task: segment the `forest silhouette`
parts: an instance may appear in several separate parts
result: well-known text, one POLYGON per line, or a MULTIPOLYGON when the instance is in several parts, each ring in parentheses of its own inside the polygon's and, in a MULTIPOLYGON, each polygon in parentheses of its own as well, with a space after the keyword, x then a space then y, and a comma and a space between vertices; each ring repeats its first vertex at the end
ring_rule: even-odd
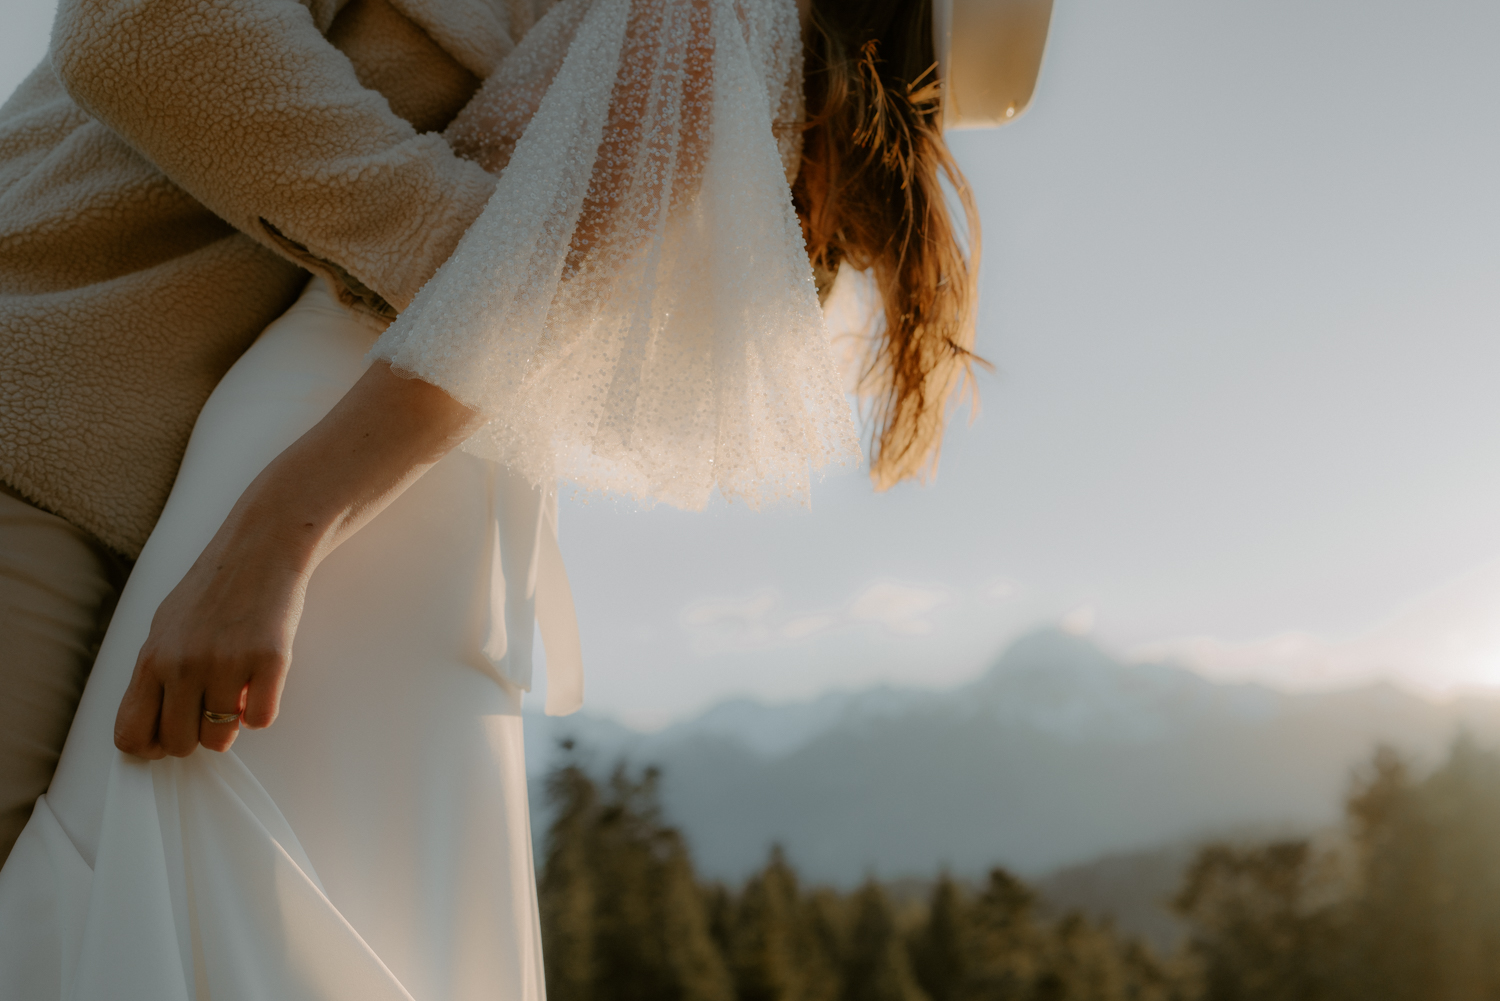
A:
POLYGON ((804 884, 780 849, 773 848, 765 865, 739 888, 699 880, 687 844, 659 809, 656 769, 633 773, 623 764, 599 782, 574 757, 553 771, 547 785, 554 812, 538 891, 550 1001, 1419 1001, 1500 999, 1500 756, 1460 737, 1439 767, 1421 775, 1392 748, 1380 748, 1352 777, 1342 829, 1314 838, 1251 844, 1212 843, 1200 848, 1172 902, 1187 931, 1179 948, 1164 956, 1104 921, 1074 913, 1051 917, 1025 883, 999 866, 975 884, 938 873, 923 895, 870 878, 853 892, 804 884))

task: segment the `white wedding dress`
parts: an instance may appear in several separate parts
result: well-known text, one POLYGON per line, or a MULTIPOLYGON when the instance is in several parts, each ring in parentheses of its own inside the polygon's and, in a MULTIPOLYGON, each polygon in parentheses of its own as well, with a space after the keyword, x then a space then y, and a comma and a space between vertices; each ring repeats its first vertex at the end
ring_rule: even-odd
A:
POLYGON ((545 995, 520 719, 536 621, 546 644, 549 713, 572 712, 582 700, 581 666, 572 606, 556 543, 556 478, 649 500, 699 507, 713 490, 749 501, 806 492, 809 469, 859 454, 788 193, 798 153, 786 121, 800 114, 800 42, 793 0, 562 0, 529 33, 455 125, 455 142, 505 166, 494 198, 453 257, 385 333, 338 305, 321 279, 233 366, 201 412, 169 502, 121 597, 53 781, 0 873, 0 999, 20 1001, 395 1001, 540 1001, 545 995), (264 465, 329 411, 374 356, 439 385, 492 418, 484 432, 439 463, 323 563, 311 579, 278 721, 265 731, 243 731, 231 751, 147 763, 113 749, 112 721, 155 612, 264 465))
MULTIPOLYGON (((117 753, 112 746, 113 719, 156 607, 187 570, 257 470, 324 415, 362 373, 375 334, 315 281, 291 311, 269 328, 223 380, 202 412, 169 502, 127 585, 92 674, 57 773, 0 876, 0 997, 118 999, 541 998, 541 969, 517 685, 507 677, 506 660, 526 658, 530 621, 497 665, 483 651, 495 642, 495 604, 526 616, 526 596, 493 593, 495 542, 533 543, 512 561, 535 561, 554 509, 539 490, 464 452, 451 453, 321 565, 309 588, 279 720, 265 731, 243 731, 229 753, 206 752, 150 763, 117 753), (531 528, 498 540, 496 505, 506 502, 534 518, 531 528)), ((572 652, 561 648, 549 662, 559 682, 572 652)))

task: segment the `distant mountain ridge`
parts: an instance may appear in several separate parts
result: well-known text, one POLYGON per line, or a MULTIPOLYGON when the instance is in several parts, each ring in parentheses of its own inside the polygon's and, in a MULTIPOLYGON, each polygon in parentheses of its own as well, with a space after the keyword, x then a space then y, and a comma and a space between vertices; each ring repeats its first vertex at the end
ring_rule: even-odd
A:
MULTIPOLYGON (((1096 858, 1248 827, 1316 828, 1337 818, 1350 772, 1380 740, 1426 757, 1438 755, 1461 727, 1488 744, 1500 737, 1500 700, 1472 697, 1439 706, 1384 683, 1341 692, 1290 694, 1254 684, 1217 684, 1181 666, 1121 662, 1082 637, 1043 629, 1020 638, 975 682, 945 691, 881 687, 777 707, 735 699, 653 734, 640 734, 605 718, 527 718, 527 755, 535 776, 557 761, 557 740, 572 736, 602 769, 618 758, 663 767, 663 805, 689 837, 700 871, 733 881, 759 865, 772 842, 780 842, 808 878, 849 885, 873 870, 886 877, 930 874, 942 866, 970 876, 997 862, 1033 876, 1096 858)), ((534 806, 539 826, 546 818, 534 781, 534 806)))

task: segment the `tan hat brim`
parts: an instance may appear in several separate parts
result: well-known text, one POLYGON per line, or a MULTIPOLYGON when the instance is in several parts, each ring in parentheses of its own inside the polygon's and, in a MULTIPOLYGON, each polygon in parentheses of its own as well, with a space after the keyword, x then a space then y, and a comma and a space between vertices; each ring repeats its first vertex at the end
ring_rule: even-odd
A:
POLYGON ((1053 0, 934 0, 934 34, 944 95, 944 129, 990 128, 1012 121, 1026 109, 1035 91, 1050 23, 1053 0))

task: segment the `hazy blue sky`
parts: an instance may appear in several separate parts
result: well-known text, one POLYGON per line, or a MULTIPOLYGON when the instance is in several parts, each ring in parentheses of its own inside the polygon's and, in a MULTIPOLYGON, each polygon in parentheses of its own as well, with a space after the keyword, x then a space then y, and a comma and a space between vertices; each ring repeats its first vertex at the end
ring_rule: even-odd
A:
MULTIPOLYGON (((1495 99, 1500 93, 1500 6, 1484 2, 1325 0, 1059 2, 1038 93, 1030 112, 1007 128, 952 138, 981 204, 986 248, 980 346, 998 373, 982 380, 983 410, 973 427, 955 426, 936 483, 875 496, 860 474, 832 475, 815 488, 812 511, 641 512, 599 501, 566 505, 563 542, 583 624, 591 710, 654 724, 734 693, 776 700, 879 681, 941 685, 974 675, 1017 630, 1060 619, 1119 650, 1187 657, 1207 673, 1313 686, 1384 674, 1433 690, 1500 682, 1500 142, 1495 99)), ((45 48, 49 3, 9 0, 0 50, 0 92, 8 92, 45 48)))

